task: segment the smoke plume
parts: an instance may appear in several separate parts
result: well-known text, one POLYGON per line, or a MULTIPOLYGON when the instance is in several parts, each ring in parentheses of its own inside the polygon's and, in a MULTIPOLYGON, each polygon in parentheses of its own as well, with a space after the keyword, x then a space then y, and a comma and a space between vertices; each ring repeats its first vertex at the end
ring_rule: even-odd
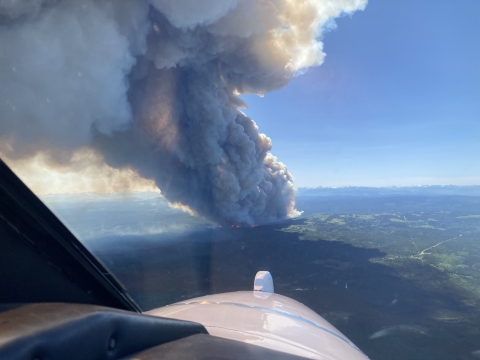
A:
POLYGON ((271 154, 271 140, 259 131, 255 122, 239 110, 246 106, 239 94, 263 94, 283 87, 294 77, 312 66, 320 65, 324 58, 321 39, 323 30, 332 26, 334 18, 364 8, 367 0, 38 0, 0 0, 0 153, 13 161, 32 157, 40 152, 63 166, 80 150, 95 151, 109 167, 132 170, 144 179, 152 179, 170 202, 186 206, 196 213, 221 224, 255 224, 272 221, 294 215, 294 190, 292 177, 284 164, 271 154))

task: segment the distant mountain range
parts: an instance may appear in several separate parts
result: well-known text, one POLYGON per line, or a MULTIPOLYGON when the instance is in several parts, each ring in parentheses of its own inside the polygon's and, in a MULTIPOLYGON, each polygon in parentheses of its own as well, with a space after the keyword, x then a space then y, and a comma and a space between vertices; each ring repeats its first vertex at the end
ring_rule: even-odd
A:
POLYGON ((407 195, 441 196, 448 196, 452 195, 469 196, 480 196, 480 185, 472 186, 438 185, 418 185, 420 186, 396 187, 359 187, 351 186, 332 188, 333 187, 299 188, 297 190, 297 197, 316 196, 348 196, 375 197, 400 195, 403 196, 407 195))

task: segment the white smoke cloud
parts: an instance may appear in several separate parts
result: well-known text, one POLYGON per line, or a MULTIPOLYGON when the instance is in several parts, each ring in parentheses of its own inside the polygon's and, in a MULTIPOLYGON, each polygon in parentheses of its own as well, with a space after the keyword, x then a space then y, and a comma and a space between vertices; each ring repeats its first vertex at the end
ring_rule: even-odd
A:
MULTIPOLYGON (((126 94, 128 87, 126 77, 135 62, 134 54, 140 52, 142 46, 128 39, 121 31, 128 32, 126 20, 121 25, 126 29, 121 29, 115 20, 113 11, 93 1, 71 2, 60 2, 54 7, 47 7, 36 17, 0 26, 0 73, 1 93, 0 110, 1 115, 0 132, 3 136, 14 136, 15 152, 35 151, 42 142, 61 147, 73 148, 87 144, 90 140, 92 126, 107 134, 116 129, 120 129, 131 120, 131 113, 126 94)), ((0 7, 2 13, 12 13, 16 15, 26 11, 24 1, 8 2, 9 8, 0 7), (11 4, 18 4, 17 9, 11 4)), ((128 20, 131 25, 135 21, 133 13, 128 20)), ((141 15, 143 23, 147 13, 141 15)))
POLYGON ((164 195, 173 203, 186 205, 193 211, 219 223, 254 224, 295 215, 293 180, 286 167, 271 155, 271 140, 259 131, 254 121, 239 111, 244 104, 238 95, 244 93, 262 94, 284 87, 289 80, 309 67, 320 65, 325 57, 321 40, 323 28, 330 26, 335 17, 364 8, 367 0, 86 0, 56 0, 33 1, 0 0, 0 152, 12 159, 21 159, 40 152, 65 163, 80 148, 89 147, 98 153, 110 167, 133 170, 145 179, 153 179, 164 195))
POLYGON ((15 19, 22 16, 28 16, 37 15, 40 11, 43 6, 51 4, 55 4, 56 0, 46 0, 42 1, 36 0, 0 0, 0 16, 4 16, 11 19, 15 19))
POLYGON ((219 18, 223 17, 233 8, 237 6, 239 0, 224 0, 220 1, 216 0, 205 0, 201 1, 195 0, 178 0, 174 1, 168 0, 150 0, 150 3, 159 11, 165 15, 169 22, 177 28, 188 29, 192 29, 200 25, 208 25, 216 22, 219 18))

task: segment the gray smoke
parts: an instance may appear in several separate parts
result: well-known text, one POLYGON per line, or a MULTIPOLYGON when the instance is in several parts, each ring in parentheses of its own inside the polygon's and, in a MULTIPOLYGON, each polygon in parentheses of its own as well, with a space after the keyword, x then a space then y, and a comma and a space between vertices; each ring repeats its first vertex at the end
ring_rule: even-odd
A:
POLYGON ((21 159, 43 151, 56 161, 65 163, 78 150, 87 147, 98 152, 110 167, 132 169, 144 178, 153 179, 167 200, 221 224, 251 225, 295 216, 293 180, 285 165, 270 153, 272 141, 260 132, 254 121, 239 110, 245 105, 238 95, 248 93, 261 95, 285 86, 292 78, 309 67, 322 64, 324 56, 321 40, 322 30, 332 25, 332 18, 366 7, 366 0, 116 0, 0 0, 0 152, 10 159, 21 159))

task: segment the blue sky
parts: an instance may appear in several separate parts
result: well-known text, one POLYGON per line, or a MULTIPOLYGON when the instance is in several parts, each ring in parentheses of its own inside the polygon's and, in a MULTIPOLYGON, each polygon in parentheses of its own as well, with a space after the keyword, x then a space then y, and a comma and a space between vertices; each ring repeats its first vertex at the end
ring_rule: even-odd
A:
POLYGON ((261 98, 254 96, 244 96, 250 107, 244 111, 256 120, 262 132, 266 133, 273 141, 273 153, 286 163, 293 175, 297 186, 338 186, 353 185, 372 186, 444 184, 480 185, 480 0, 445 1, 410 0, 400 1, 370 0, 366 10, 337 20, 337 29, 327 33, 324 38, 324 50, 327 55, 324 64, 295 79, 285 88, 261 98))

